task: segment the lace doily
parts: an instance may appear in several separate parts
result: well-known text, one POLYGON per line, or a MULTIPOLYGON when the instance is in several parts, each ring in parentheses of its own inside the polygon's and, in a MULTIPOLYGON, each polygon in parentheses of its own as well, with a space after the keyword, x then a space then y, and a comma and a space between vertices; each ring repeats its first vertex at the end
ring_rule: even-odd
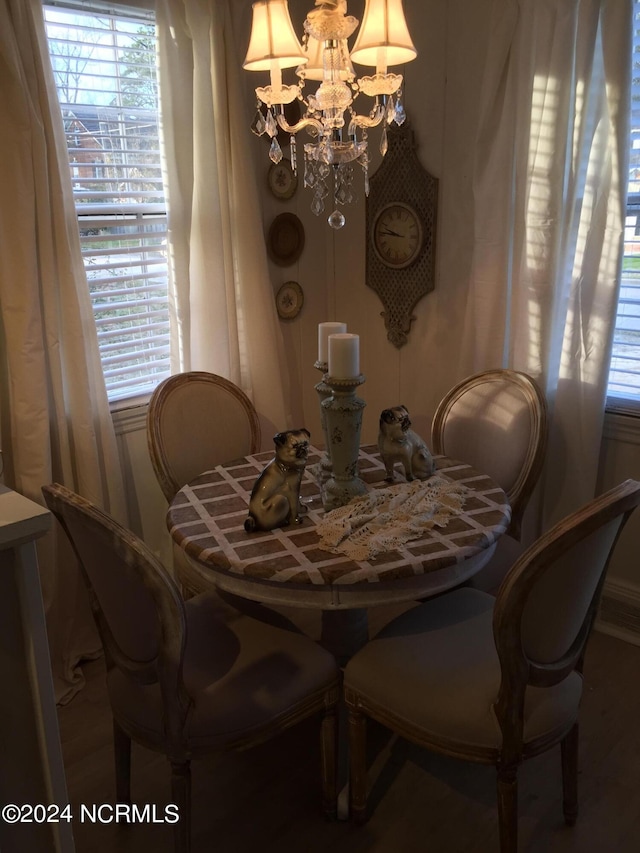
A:
POLYGON ((366 495, 354 499, 344 506, 328 512, 318 524, 316 529, 320 537, 320 547, 335 553, 342 553, 357 561, 366 561, 385 551, 393 550, 411 540, 419 538, 428 530, 435 526, 444 527, 451 517, 460 513, 469 490, 463 485, 450 480, 442 475, 436 475, 425 481, 414 481, 371 491, 366 495))

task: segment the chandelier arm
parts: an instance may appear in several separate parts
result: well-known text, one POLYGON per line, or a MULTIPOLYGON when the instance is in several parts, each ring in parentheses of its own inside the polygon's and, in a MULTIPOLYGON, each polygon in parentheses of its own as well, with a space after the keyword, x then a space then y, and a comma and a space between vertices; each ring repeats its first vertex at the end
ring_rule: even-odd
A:
POLYGON ((379 126, 384 116, 385 112, 384 107, 380 106, 375 109, 373 115, 367 116, 356 114, 352 115, 349 126, 369 128, 379 126))
POLYGON ((314 118, 303 118, 294 125, 290 125, 283 114, 278 114, 277 119, 278 125, 288 133, 294 134, 305 128, 310 127, 315 128, 318 133, 321 133, 324 129, 322 122, 314 118))

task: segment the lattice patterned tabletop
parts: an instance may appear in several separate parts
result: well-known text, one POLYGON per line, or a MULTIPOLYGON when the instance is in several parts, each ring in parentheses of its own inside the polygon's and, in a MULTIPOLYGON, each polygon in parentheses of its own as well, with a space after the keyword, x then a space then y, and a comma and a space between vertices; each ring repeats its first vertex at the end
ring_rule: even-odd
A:
MULTIPOLYGON (((510 508, 504 492, 487 476, 475 471, 468 465, 441 457, 435 458, 439 473, 466 486, 469 491, 459 515, 453 516, 443 528, 435 527, 397 550, 384 553, 368 561, 358 562, 320 548, 316 525, 324 514, 317 487, 308 470, 320 457, 320 451, 312 447, 300 493, 308 510, 301 523, 265 532, 246 533, 244 527, 252 486, 265 465, 273 456, 273 452, 259 453, 205 472, 179 491, 168 509, 167 524, 172 537, 191 557, 215 572, 273 584, 341 588, 362 584, 383 585, 458 565, 491 546, 506 529, 510 519, 510 508)), ((372 488, 386 486, 384 468, 376 445, 360 448, 360 477, 372 488)), ((396 483, 405 479, 397 472, 396 483)))

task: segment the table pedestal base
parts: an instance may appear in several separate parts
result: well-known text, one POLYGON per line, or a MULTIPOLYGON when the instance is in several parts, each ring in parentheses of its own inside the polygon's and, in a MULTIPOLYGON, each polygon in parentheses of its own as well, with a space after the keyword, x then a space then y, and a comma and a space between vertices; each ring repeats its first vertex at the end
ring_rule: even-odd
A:
MULTIPOLYGON (((364 646, 368 640, 368 611, 364 607, 345 610, 323 610, 320 643, 325 649, 333 654, 340 667, 344 667, 352 656, 364 646)), ((347 733, 347 710, 341 698, 339 711, 338 775, 338 795, 337 814, 339 820, 349 820, 349 779, 347 733)))
POLYGON ((323 610, 322 614, 321 645, 332 653, 341 667, 345 666, 351 657, 365 645, 368 640, 368 621, 367 608, 355 608, 346 610, 323 610))

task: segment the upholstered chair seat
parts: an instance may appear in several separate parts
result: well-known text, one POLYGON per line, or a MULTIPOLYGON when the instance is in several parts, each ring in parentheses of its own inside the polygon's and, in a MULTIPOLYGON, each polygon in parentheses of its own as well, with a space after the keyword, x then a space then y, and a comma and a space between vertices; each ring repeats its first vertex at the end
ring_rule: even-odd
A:
MULTIPOLYGON (((351 661, 345 674, 345 685, 376 706, 382 713, 407 721, 407 725, 446 741, 448 750, 462 752, 477 748, 494 751, 497 758, 503 737, 494 707, 501 683, 501 668, 493 637, 493 612, 496 598, 479 590, 464 588, 414 607, 386 627, 351 661)), ((560 738, 576 717, 581 695, 583 678, 578 672, 572 672, 565 680, 549 689, 529 687, 526 693, 523 715, 523 745, 542 737, 560 738)))
MULTIPOLYGON (((509 570, 495 597, 474 588, 461 588, 417 606, 395 618, 350 660, 344 671, 344 693, 349 715, 351 813, 356 821, 366 820, 367 792, 366 720, 370 717, 418 745, 456 758, 496 765, 498 810, 501 853, 517 853, 517 772, 522 761, 561 744, 563 780, 563 807, 566 823, 574 824, 577 814, 578 746, 578 715, 582 689, 583 660, 608 564, 623 526, 640 501, 640 483, 628 480, 569 515, 527 549, 509 570)), ((455 837, 452 833, 451 849, 455 849, 455 837)))
MULTIPOLYGON (((280 627, 243 615, 210 593, 204 593, 185 601, 186 631, 183 677, 185 690, 194 702, 185 723, 184 737, 193 749, 224 748, 236 741, 258 738, 262 732, 272 730, 279 719, 283 723, 307 702, 319 705, 327 688, 336 678, 336 661, 320 645, 307 641, 291 624, 280 627)), ((115 714, 125 728, 142 732, 159 746, 164 743, 163 702, 160 684, 145 685, 114 667, 107 675, 108 694, 115 714)))

